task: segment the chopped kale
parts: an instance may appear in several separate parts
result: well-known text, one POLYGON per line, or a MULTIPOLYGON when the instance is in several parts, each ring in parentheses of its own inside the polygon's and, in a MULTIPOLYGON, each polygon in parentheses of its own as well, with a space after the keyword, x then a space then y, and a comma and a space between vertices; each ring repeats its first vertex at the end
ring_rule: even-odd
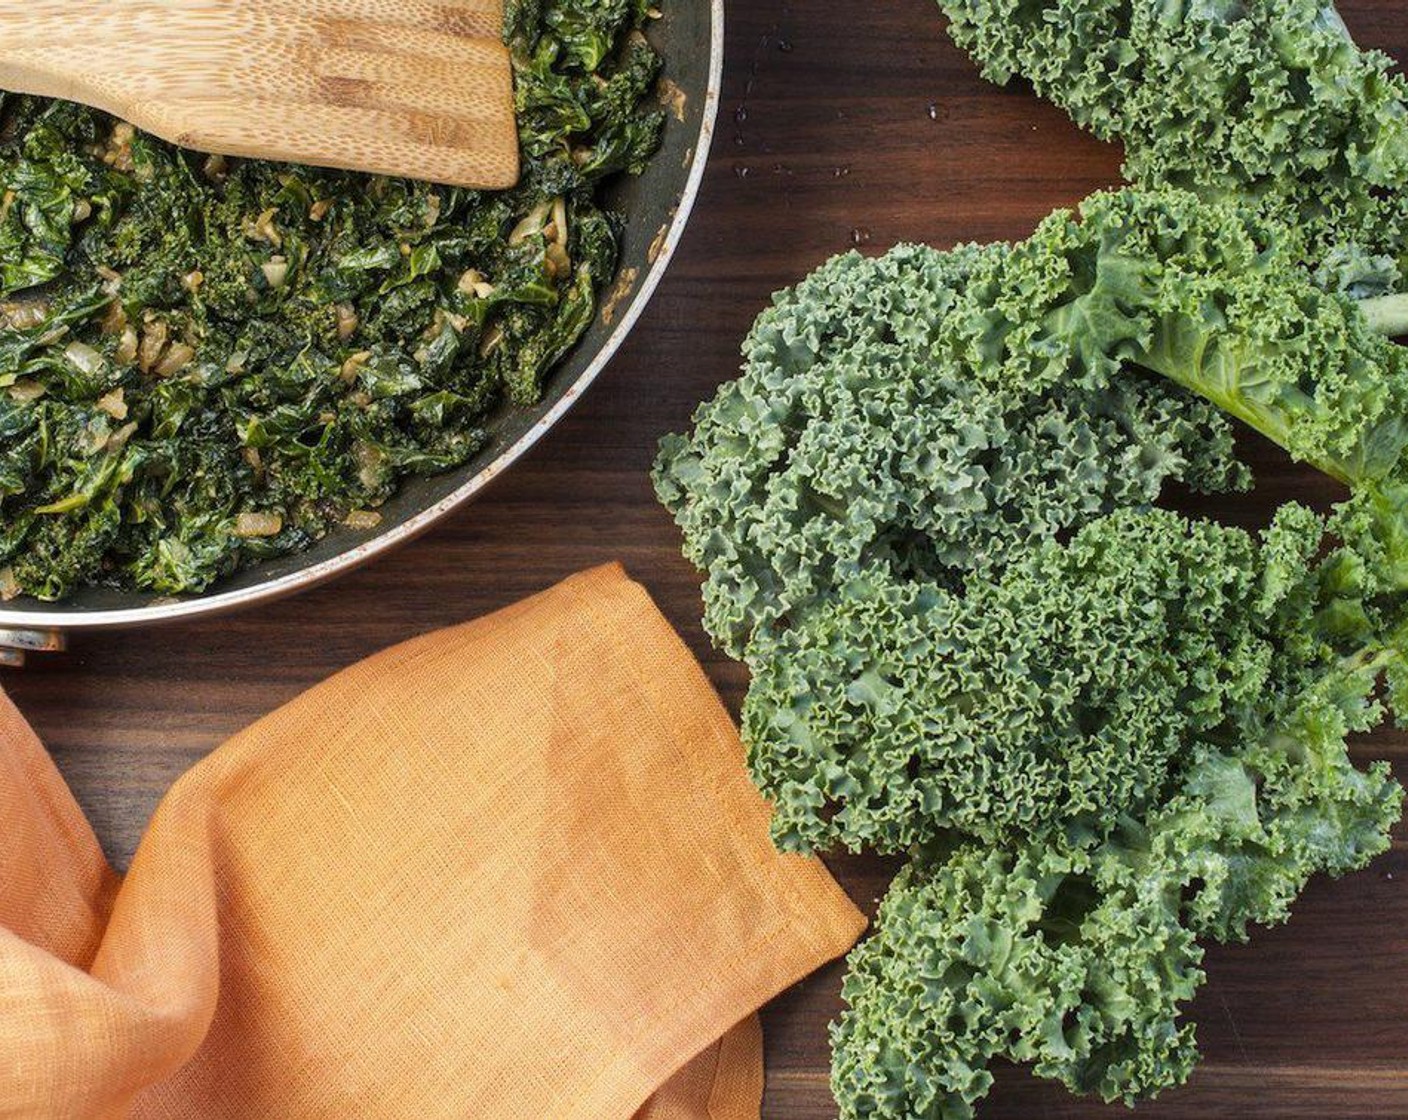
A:
POLYGON ((664 116, 651 97, 661 61, 642 33, 649 12, 639 0, 520 0, 509 7, 505 34, 513 56, 524 167, 520 184, 507 192, 484 192, 353 173, 201 155, 161 142, 95 110, 63 102, 0 93, 0 590, 54 600, 92 583, 171 594, 196 592, 247 563, 306 548, 343 521, 366 526, 404 478, 457 468, 485 446, 484 419, 501 401, 527 406, 539 401, 545 378, 594 321, 599 293, 617 271, 618 222, 598 204, 598 186, 611 174, 640 172, 658 145, 664 116))

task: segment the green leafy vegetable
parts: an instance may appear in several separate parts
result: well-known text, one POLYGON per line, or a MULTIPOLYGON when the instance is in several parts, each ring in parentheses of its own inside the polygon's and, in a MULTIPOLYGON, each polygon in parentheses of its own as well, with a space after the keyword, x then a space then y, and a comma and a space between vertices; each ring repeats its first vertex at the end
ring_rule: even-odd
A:
POLYGON ((293 166, 209 158, 171 147, 85 107, 7 95, 0 98, 0 584, 4 591, 55 600, 88 583, 173 593, 197 592, 244 563, 302 549, 344 520, 366 524, 403 478, 458 467, 486 444, 482 421, 499 402, 536 403, 546 376, 593 321, 598 293, 617 269, 616 220, 596 201, 601 182, 618 171, 639 172, 657 145, 663 118, 651 94, 661 63, 641 33, 647 14, 643 4, 576 0, 518 0, 507 12, 525 169, 516 189, 494 194, 293 166))
POLYGON ((876 566, 900 577, 952 582, 955 574, 1003 563, 1010 550, 1118 507, 1152 503, 1169 479, 1219 490, 1245 481, 1232 455, 1224 410, 1256 427, 1298 457, 1354 485, 1365 531, 1408 587, 1408 471, 1401 464, 1408 441, 1408 353, 1381 335, 1405 326, 1397 297, 1363 301, 1323 290, 1299 263, 1299 243, 1278 226, 1235 204, 1207 202, 1184 190, 1130 190, 1093 195, 1078 212, 1057 211, 1026 242, 950 251, 903 246, 872 262, 853 254, 835 259, 762 315, 745 345, 745 372, 698 411, 693 437, 666 439, 657 468, 656 490, 684 529, 686 554, 705 572, 706 625, 723 648, 741 657, 750 638, 876 566), (1214 410, 1148 380, 1155 372, 1220 406, 1214 410))
POLYGON ((1358 517, 1355 530, 1373 541, 1387 581, 1408 589, 1408 352, 1382 335, 1403 330, 1401 298, 1357 301, 1342 293, 1325 293, 1300 266, 1294 243, 1280 228, 1231 203, 1210 203, 1182 190, 1127 190, 1092 196, 1077 213, 1057 212, 1011 254, 1019 273, 1004 283, 1016 287, 1034 268, 1076 279, 1066 292, 1036 302, 1027 313, 1067 336, 1075 381, 1115 369, 1154 371, 1210 400, 1306 462, 1351 486, 1358 517))
POLYGON ((997 1055, 1032 1064, 1037 1073, 1060 1080, 1074 1091, 1130 1103, 1185 1080, 1197 1058, 1192 1025, 1177 1018, 1203 979, 1198 938, 1244 940, 1248 925, 1281 922, 1311 874, 1354 871, 1388 846, 1388 829, 1401 813, 1402 791, 1381 763, 1365 773, 1348 763, 1343 736, 1371 725, 1378 713, 1367 699, 1378 667, 1371 661, 1331 674, 1262 735, 1223 747, 1200 746, 1175 794, 1145 819, 1127 819, 1105 834, 1055 832, 1011 850, 970 842, 914 862, 882 904, 877 933, 852 954, 844 995, 849 1007, 833 1030, 833 1085, 845 1120, 885 1117, 967 1119, 993 1080, 987 1066, 997 1055))
POLYGON ((741 657, 749 640, 858 575, 875 570, 942 581, 974 567, 998 564, 1015 546, 1078 525, 1116 507, 1151 503, 1170 479, 1210 491, 1243 485, 1246 473, 1232 457, 1230 430, 1220 413, 1147 379, 1105 377, 1074 388, 1067 383, 1063 340, 1029 322, 1012 329, 1029 302, 1062 290, 1063 278, 1033 269, 1006 293, 995 285, 1022 270, 1009 262, 1010 246, 939 251, 905 245, 874 261, 853 253, 833 260, 762 315, 744 347, 745 372, 697 412, 693 437, 667 437, 656 469, 656 490, 684 529, 686 555, 707 573, 705 625, 723 649, 741 657))
POLYGON ((1408 382, 1404 352, 1383 336, 1408 326, 1401 297, 1354 298, 1351 285, 1324 286, 1305 266, 1307 242, 1257 209, 1168 187, 1107 193, 1048 218, 1026 242, 941 252, 904 246, 874 262, 842 257, 778 300, 749 337, 743 376, 698 412, 694 436, 665 441, 655 481, 705 575, 706 621, 720 645, 745 657, 753 674, 743 725, 754 776, 776 806, 774 833, 782 847, 871 846, 912 855, 845 983, 849 1009, 835 1029, 833 1081, 844 1118, 967 1118, 990 1085, 992 1058, 1026 1061, 1077 1091, 1130 1102, 1184 1080, 1197 1055, 1181 1010, 1201 981, 1199 939, 1244 939, 1252 924, 1282 921, 1310 874, 1355 869, 1384 848, 1403 796, 1383 765, 1362 772, 1350 764, 1345 738, 1382 720, 1381 689, 1408 711, 1408 382), (1223 488, 1241 481, 1221 416, 1246 420, 1297 456, 1350 485, 1351 496, 1328 520, 1289 504, 1261 537, 1147 508, 1168 480, 1223 488))
POLYGON ((899 852, 955 832, 1000 845, 1056 827, 1101 833, 1162 803, 1199 746, 1258 737, 1266 720, 1393 628, 1395 595, 1378 593, 1362 572, 1362 557, 1341 550, 1308 583, 1305 558, 1317 553, 1325 530, 1313 516, 1293 505, 1283 510, 1264 550, 1244 532, 1161 512, 1121 511, 1087 525, 1067 544, 1037 541, 996 575, 970 573, 960 593, 887 576, 861 577, 797 619, 789 630, 750 649, 755 672, 743 715, 753 774, 775 807, 774 834, 784 848, 869 847, 899 852))
MULTIPOLYGON (((1404 601, 1351 549, 1332 545, 1321 561, 1326 526, 1310 511, 1290 504, 1259 543, 1240 530, 1187 521, 1172 513, 1123 511, 1085 527, 1067 546, 1046 542, 991 584, 972 578, 962 599, 932 596, 926 614, 908 610, 927 597, 923 588, 824 609, 771 671, 803 684, 789 695, 795 771, 840 779, 823 793, 844 806, 834 816, 799 810, 795 793, 778 799, 781 840, 901 840, 918 853, 883 904, 876 936, 855 952, 844 992, 849 1008, 835 1029, 834 1085, 843 1117, 967 1117, 991 1084, 988 1063, 1002 1055, 1081 1092, 1131 1102, 1184 1081, 1197 1058, 1192 1028, 1178 1017, 1202 980, 1198 939, 1243 940, 1250 925, 1282 921, 1312 873, 1347 873, 1385 849, 1404 794, 1382 763, 1363 773, 1350 764, 1345 737, 1379 722, 1378 683, 1403 671, 1404 601), (835 621, 868 614, 871 625, 846 630, 835 621)), ((767 705, 775 695, 766 677, 749 703, 767 705)))
POLYGON ((1408 257, 1404 234, 1408 196, 1408 83, 1386 55, 1357 48, 1330 0, 940 0, 956 42, 978 60, 988 78, 1004 84, 1019 75, 1099 137, 1124 143, 1127 177, 1137 185, 1189 187, 1208 199, 1234 197, 1297 230, 1330 284, 1363 281, 1366 267, 1377 275, 1375 286, 1395 283, 1408 257), (1353 262, 1350 278, 1341 274, 1344 263, 1353 262))

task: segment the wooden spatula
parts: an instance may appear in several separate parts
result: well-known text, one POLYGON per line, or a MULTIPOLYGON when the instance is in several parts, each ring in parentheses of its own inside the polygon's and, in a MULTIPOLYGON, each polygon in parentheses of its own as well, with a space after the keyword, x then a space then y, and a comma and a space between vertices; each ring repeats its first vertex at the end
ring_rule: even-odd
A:
POLYGON ((480 188, 504 188, 516 182, 519 171, 510 58, 502 40, 503 0, 0 0, 0 88, 90 103, 181 146, 228 155, 256 157, 399 175, 480 188))

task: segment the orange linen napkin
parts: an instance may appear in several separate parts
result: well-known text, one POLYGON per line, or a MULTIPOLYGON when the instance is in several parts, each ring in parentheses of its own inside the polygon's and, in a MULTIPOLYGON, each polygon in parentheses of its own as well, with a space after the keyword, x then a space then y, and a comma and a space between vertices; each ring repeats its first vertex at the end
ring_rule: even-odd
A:
POLYGON ((853 944, 863 921, 819 863, 771 849, 765 804, 746 779, 738 736, 700 669, 643 592, 616 567, 589 572, 497 615, 404 644, 341 673, 235 737, 177 783, 157 812, 124 882, 116 877, 40 742, 0 695, 0 1115, 25 1117, 326 1118, 611 1118, 757 1120, 762 1084, 760 1033, 751 1014, 766 1000, 853 944))

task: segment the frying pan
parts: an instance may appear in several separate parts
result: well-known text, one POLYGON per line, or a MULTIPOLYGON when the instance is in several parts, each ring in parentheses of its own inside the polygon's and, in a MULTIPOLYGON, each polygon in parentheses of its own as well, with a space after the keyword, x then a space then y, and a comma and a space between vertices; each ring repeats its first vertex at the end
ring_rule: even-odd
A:
POLYGON ((0 665, 22 665, 26 651, 62 650, 70 633, 92 630, 134 627, 222 614, 314 587, 416 537, 477 495, 521 457, 564 415, 600 373, 632 329, 667 268, 699 190, 718 112, 723 50, 723 0, 672 0, 650 27, 650 37, 665 59, 665 77, 677 87, 661 150, 640 178, 624 177, 608 191, 608 204, 626 216, 621 271, 592 328, 549 379, 544 398, 534 409, 501 409, 486 425, 492 439, 483 453, 457 470, 442 475, 410 480, 380 510, 382 521, 373 531, 339 529, 305 552, 257 564, 220 583, 203 595, 174 598, 102 588, 86 589, 55 605, 22 597, 0 606, 0 665))

